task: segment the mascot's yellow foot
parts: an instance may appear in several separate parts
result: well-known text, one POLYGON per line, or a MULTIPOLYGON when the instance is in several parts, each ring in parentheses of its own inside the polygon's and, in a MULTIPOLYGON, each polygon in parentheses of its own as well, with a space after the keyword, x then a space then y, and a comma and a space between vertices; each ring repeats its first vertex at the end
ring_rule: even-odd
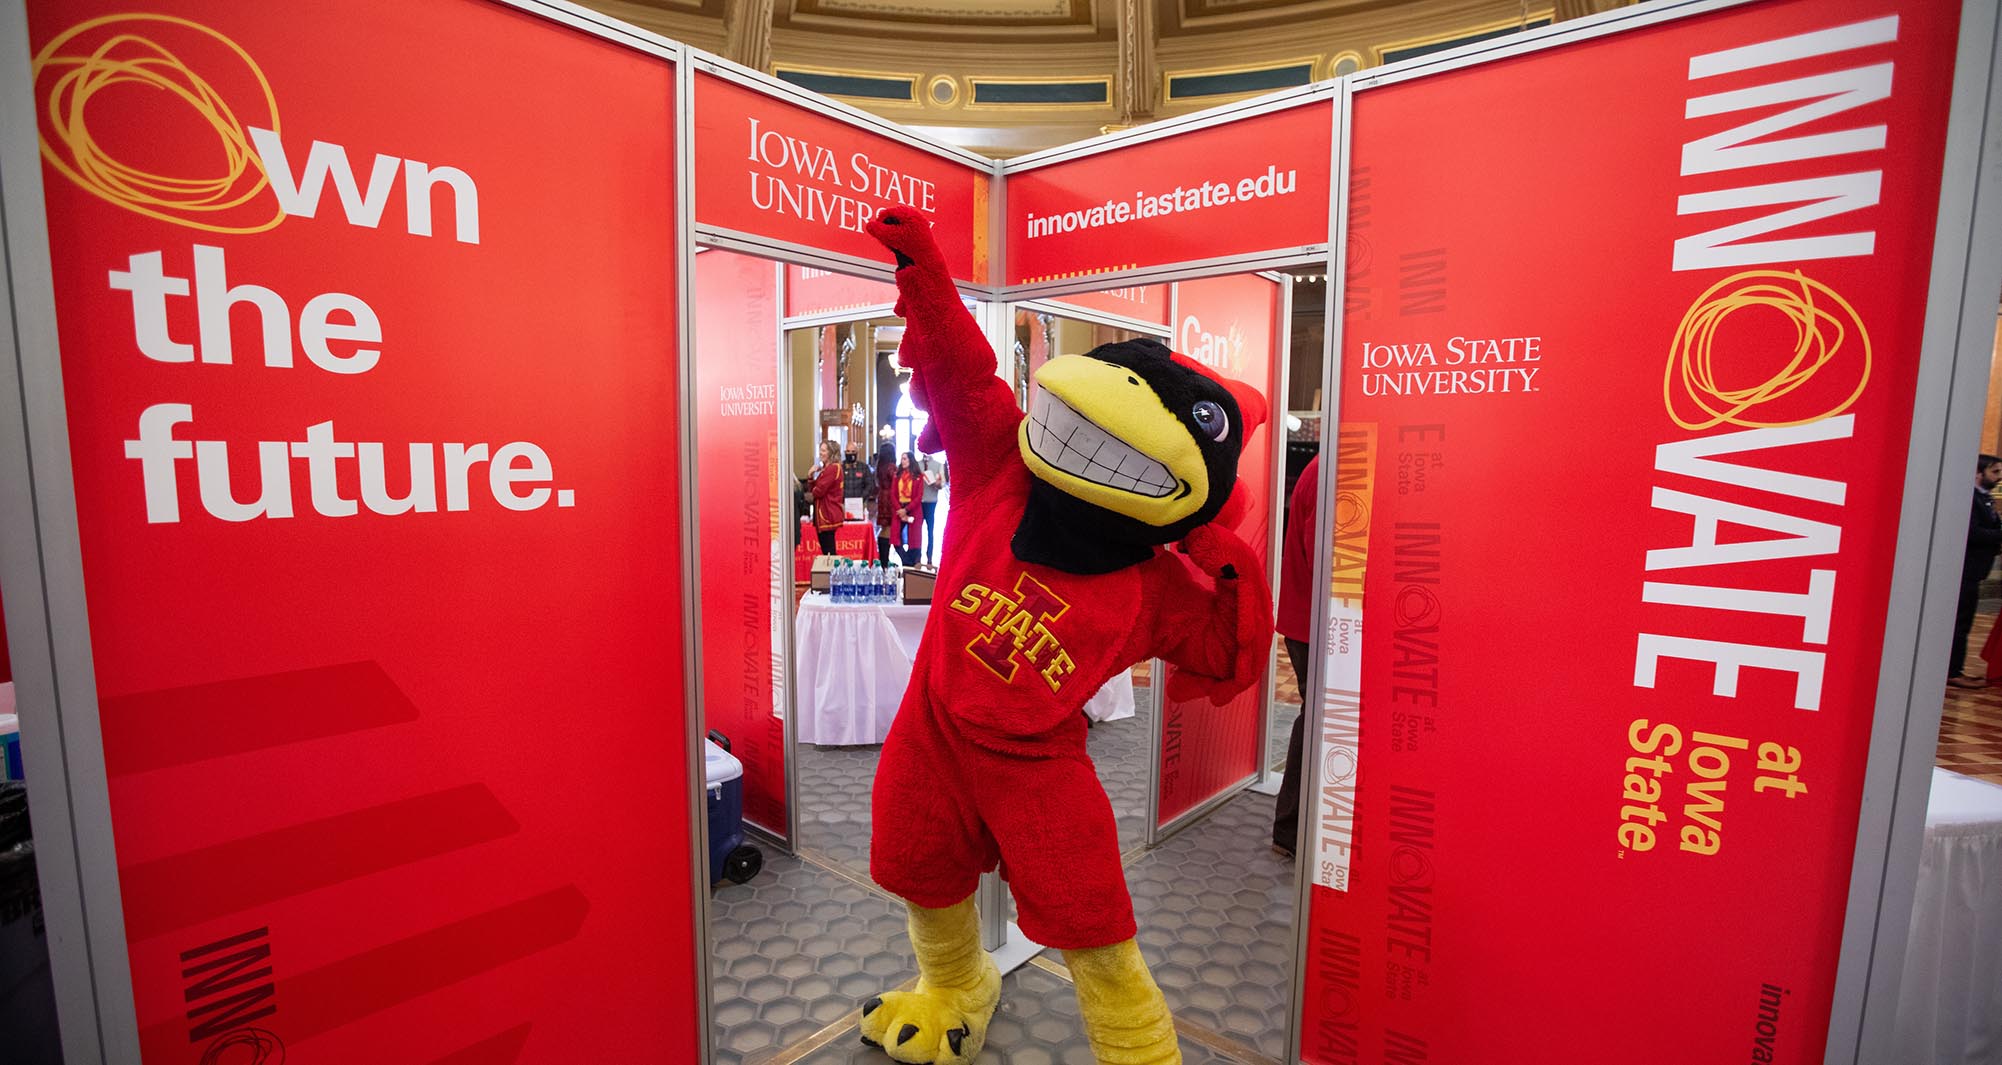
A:
POLYGON ((887 992, 865 1002, 861 1028, 862 1039, 883 1049, 894 1061, 940 1065, 967 1065, 980 1053, 998 998, 1000 979, 998 971, 989 960, 982 987, 967 991, 926 987, 922 981, 912 992, 887 992))
POLYGON ((1133 939, 1107 947, 1065 951, 1065 957, 1074 981, 1088 1039, 1099 1065, 1180 1065, 1182 1060, 1171 1014, 1133 939))
POLYGON ((997 967, 979 944, 978 924, 971 897, 952 907, 933 910, 910 904, 909 933, 921 974, 913 992, 885 992, 864 1003, 860 1031, 863 1041, 882 1048, 895 1061, 936 1065, 969 1065, 981 1050, 998 1000, 1001 980, 997 967))

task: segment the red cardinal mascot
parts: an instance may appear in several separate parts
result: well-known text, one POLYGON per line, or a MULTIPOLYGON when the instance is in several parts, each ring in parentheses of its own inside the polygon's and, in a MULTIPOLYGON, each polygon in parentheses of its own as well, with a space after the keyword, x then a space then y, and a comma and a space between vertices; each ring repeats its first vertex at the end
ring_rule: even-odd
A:
POLYGON ((1125 341, 1054 359, 1039 370, 1027 418, 997 375, 992 347, 962 304, 922 213, 893 208, 867 227, 897 258, 898 313, 907 320, 899 361, 913 369, 913 398, 931 417, 925 450, 945 450, 954 476, 953 511, 933 608, 875 779, 871 871, 876 882, 906 900, 920 978, 914 990, 884 993, 863 1003, 862 1036, 900 1062, 968 1064, 980 1051, 1001 989, 998 971, 980 946, 972 898, 979 875, 1000 865, 1017 899, 1020 928, 1030 939, 1065 951, 1088 1034, 1099 1062, 1145 1065, 1180 1061, 1172 1018, 1139 953, 1111 806, 1086 752, 1085 703, 1108 679, 1154 656, 1179 666, 1170 696, 1228 698, 1258 679, 1273 640, 1271 595, 1253 551, 1214 521, 1232 498, 1240 447, 1266 414, 1257 392, 1216 378, 1154 340, 1125 341))

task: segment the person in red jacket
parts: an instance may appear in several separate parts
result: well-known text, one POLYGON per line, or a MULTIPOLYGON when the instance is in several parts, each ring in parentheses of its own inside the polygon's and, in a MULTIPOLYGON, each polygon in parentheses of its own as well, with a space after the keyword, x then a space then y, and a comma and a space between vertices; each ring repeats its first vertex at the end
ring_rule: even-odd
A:
POLYGON ((892 543, 905 567, 915 565, 919 559, 923 518, 922 505, 923 485, 913 453, 905 452, 900 456, 895 481, 894 503, 896 508, 897 522, 892 539, 892 543))
POLYGON ((1305 718, 1305 689, 1309 682, 1316 524, 1319 471, 1317 455, 1301 473, 1290 496, 1282 547, 1280 586, 1278 590, 1276 629, 1283 639, 1303 697, 1303 712, 1293 722, 1280 788, 1277 794, 1272 838, 1274 845, 1291 858, 1296 850, 1300 812, 1300 780, 1305 718))
POLYGON ((877 533, 877 556, 879 564, 887 565, 890 559, 890 552, 898 521, 895 483, 897 474, 894 447, 887 442, 880 445, 873 469, 874 497, 875 506, 874 510, 877 533))
POLYGON ((1088 1037, 1100 1061, 1178 1062, 1173 1019, 1138 950, 1113 813, 1086 750, 1084 703, 1110 678, 1153 656, 1181 667, 1168 685, 1170 698, 1229 698, 1258 680, 1271 647, 1271 601, 1256 554, 1213 521, 1233 493, 1242 441, 1264 418, 1264 399, 1150 340, 1125 341, 1051 360, 1035 374, 1034 418, 1025 419, 982 331, 964 308, 922 214, 900 208, 884 212, 867 229, 898 258, 899 313, 907 322, 899 359, 913 370, 912 398, 931 418, 921 442, 941 442, 954 472, 954 506, 935 594, 907 689, 885 744, 874 785, 871 872, 876 883, 906 900, 920 976, 914 990, 885 992, 864 1003, 860 1034, 899 1061, 964 1065, 978 1055, 999 996, 1000 974, 980 946, 972 896, 981 872, 1001 866, 1017 900, 1018 924, 1030 939, 1065 951, 1088 1037))
POLYGON ((839 447, 833 440, 822 440, 819 452, 820 461, 815 470, 810 487, 816 531, 821 555, 836 554, 836 533, 845 520, 842 466, 839 447))

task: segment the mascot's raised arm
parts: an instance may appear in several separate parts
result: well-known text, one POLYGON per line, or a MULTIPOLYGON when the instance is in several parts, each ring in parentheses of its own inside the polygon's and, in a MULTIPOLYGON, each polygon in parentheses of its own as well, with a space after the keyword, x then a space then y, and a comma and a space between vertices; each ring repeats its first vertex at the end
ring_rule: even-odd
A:
POLYGON ((1265 419, 1265 400, 1243 385, 1219 380, 1154 340, 1126 341, 1054 359, 1037 371, 1029 418, 997 375, 993 349, 962 303, 921 213, 893 208, 867 227, 897 257, 898 313, 908 321, 898 359, 913 370, 912 399, 931 416, 920 447, 946 451, 955 483, 937 590, 909 685, 885 745, 874 787, 871 876, 907 902, 920 979, 909 992, 886 992, 863 1003, 862 1036, 900 1062, 962 1065, 979 1053, 999 997, 1000 975, 980 945, 972 897, 980 874, 1000 866, 1018 902, 1019 926, 1030 939, 1065 951, 1088 1036, 1099 1062, 1139 1065, 1180 1062, 1172 1019, 1137 947, 1112 810, 1086 751, 1085 703, 1105 682, 1141 661, 1158 656, 1179 667, 1169 696, 1227 698, 1256 682, 1270 653, 1273 615, 1269 589, 1254 552, 1214 521, 1232 498, 1242 442, 1265 419))

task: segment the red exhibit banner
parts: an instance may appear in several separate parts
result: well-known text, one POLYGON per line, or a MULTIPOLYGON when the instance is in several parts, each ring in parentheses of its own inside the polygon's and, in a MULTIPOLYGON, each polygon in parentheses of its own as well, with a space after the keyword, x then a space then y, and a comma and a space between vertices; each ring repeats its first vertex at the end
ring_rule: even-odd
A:
POLYGON ((75 502, 120 894, 126 940, 140 1047, 147 1065, 233 1061, 602 1061, 697 1056, 699 1013, 684 685, 677 390, 672 64, 500 5, 460 0, 339 0, 305 5, 166 0, 137 15, 119 0, 35 0, 28 8, 75 502))
POLYGON ((897 302, 897 290, 893 284, 822 269, 788 264, 785 268, 785 317, 796 318, 891 306, 897 302))
POLYGON ((1328 240, 1331 145, 1335 117, 1332 102, 1322 100, 1007 174, 1007 284, 1020 285, 1323 244, 1328 240))
MULTIPOLYGON (((874 524, 859 520, 846 522, 836 530, 836 555, 862 561, 873 561, 878 558, 874 524)), ((820 554, 816 530, 810 520, 802 519, 799 524, 799 532, 794 551, 794 579, 797 584, 807 584, 811 578, 814 559, 820 554)))
POLYGON ((955 280, 973 284, 987 284, 990 172, 870 130, 833 112, 819 112, 714 74, 697 70, 694 89, 695 156, 703 162, 696 172, 696 223, 874 262, 884 262, 883 246, 865 234, 864 225, 887 207, 901 204, 925 211, 935 219, 937 241, 955 280))
MULTIPOLYGON (((1161 700, 1162 732, 1158 825, 1165 825, 1256 773, 1264 753, 1259 750, 1259 723, 1265 711, 1266 687, 1262 681, 1223 705, 1206 700, 1161 700)), ((1171 345, 1179 352, 1199 361, 1218 376, 1247 383, 1269 399, 1276 393, 1283 349, 1277 341, 1283 293, 1278 283, 1254 273, 1177 282, 1175 300, 1180 327, 1171 345)), ((1246 436, 1238 466, 1239 487, 1245 494, 1246 509, 1231 530, 1253 548, 1261 562, 1270 565, 1271 495, 1273 427, 1269 422, 1246 436)), ((1162 664, 1164 678, 1176 667, 1162 664)))
POLYGON ((695 397, 698 470, 705 728, 724 733, 744 768, 744 816, 782 838, 787 836, 787 795, 783 723, 785 606, 780 596, 791 589, 779 509, 779 263, 713 248, 695 257, 695 397))
POLYGON ((1109 314, 1162 326, 1168 326, 1171 312, 1170 286, 1165 284, 1155 285, 1132 286, 1080 293, 1051 298, 1048 302, 1109 314))
MULTIPOLYGON (((1310 1063, 1487 1061, 1588 1046, 1637 1065, 1823 1061, 1873 720, 1928 288, 1960 3, 1956 0, 1776 0, 1633 29, 1492 63, 1359 91, 1354 101, 1349 285, 1342 348, 1344 457, 1373 458, 1374 469, 1337 473, 1370 499, 1359 670, 1359 758, 1323 791, 1308 867, 1351 857, 1345 889, 1313 887, 1301 1051, 1310 1063)), ((1365 552, 1352 540, 1336 544, 1337 573, 1365 552)))

